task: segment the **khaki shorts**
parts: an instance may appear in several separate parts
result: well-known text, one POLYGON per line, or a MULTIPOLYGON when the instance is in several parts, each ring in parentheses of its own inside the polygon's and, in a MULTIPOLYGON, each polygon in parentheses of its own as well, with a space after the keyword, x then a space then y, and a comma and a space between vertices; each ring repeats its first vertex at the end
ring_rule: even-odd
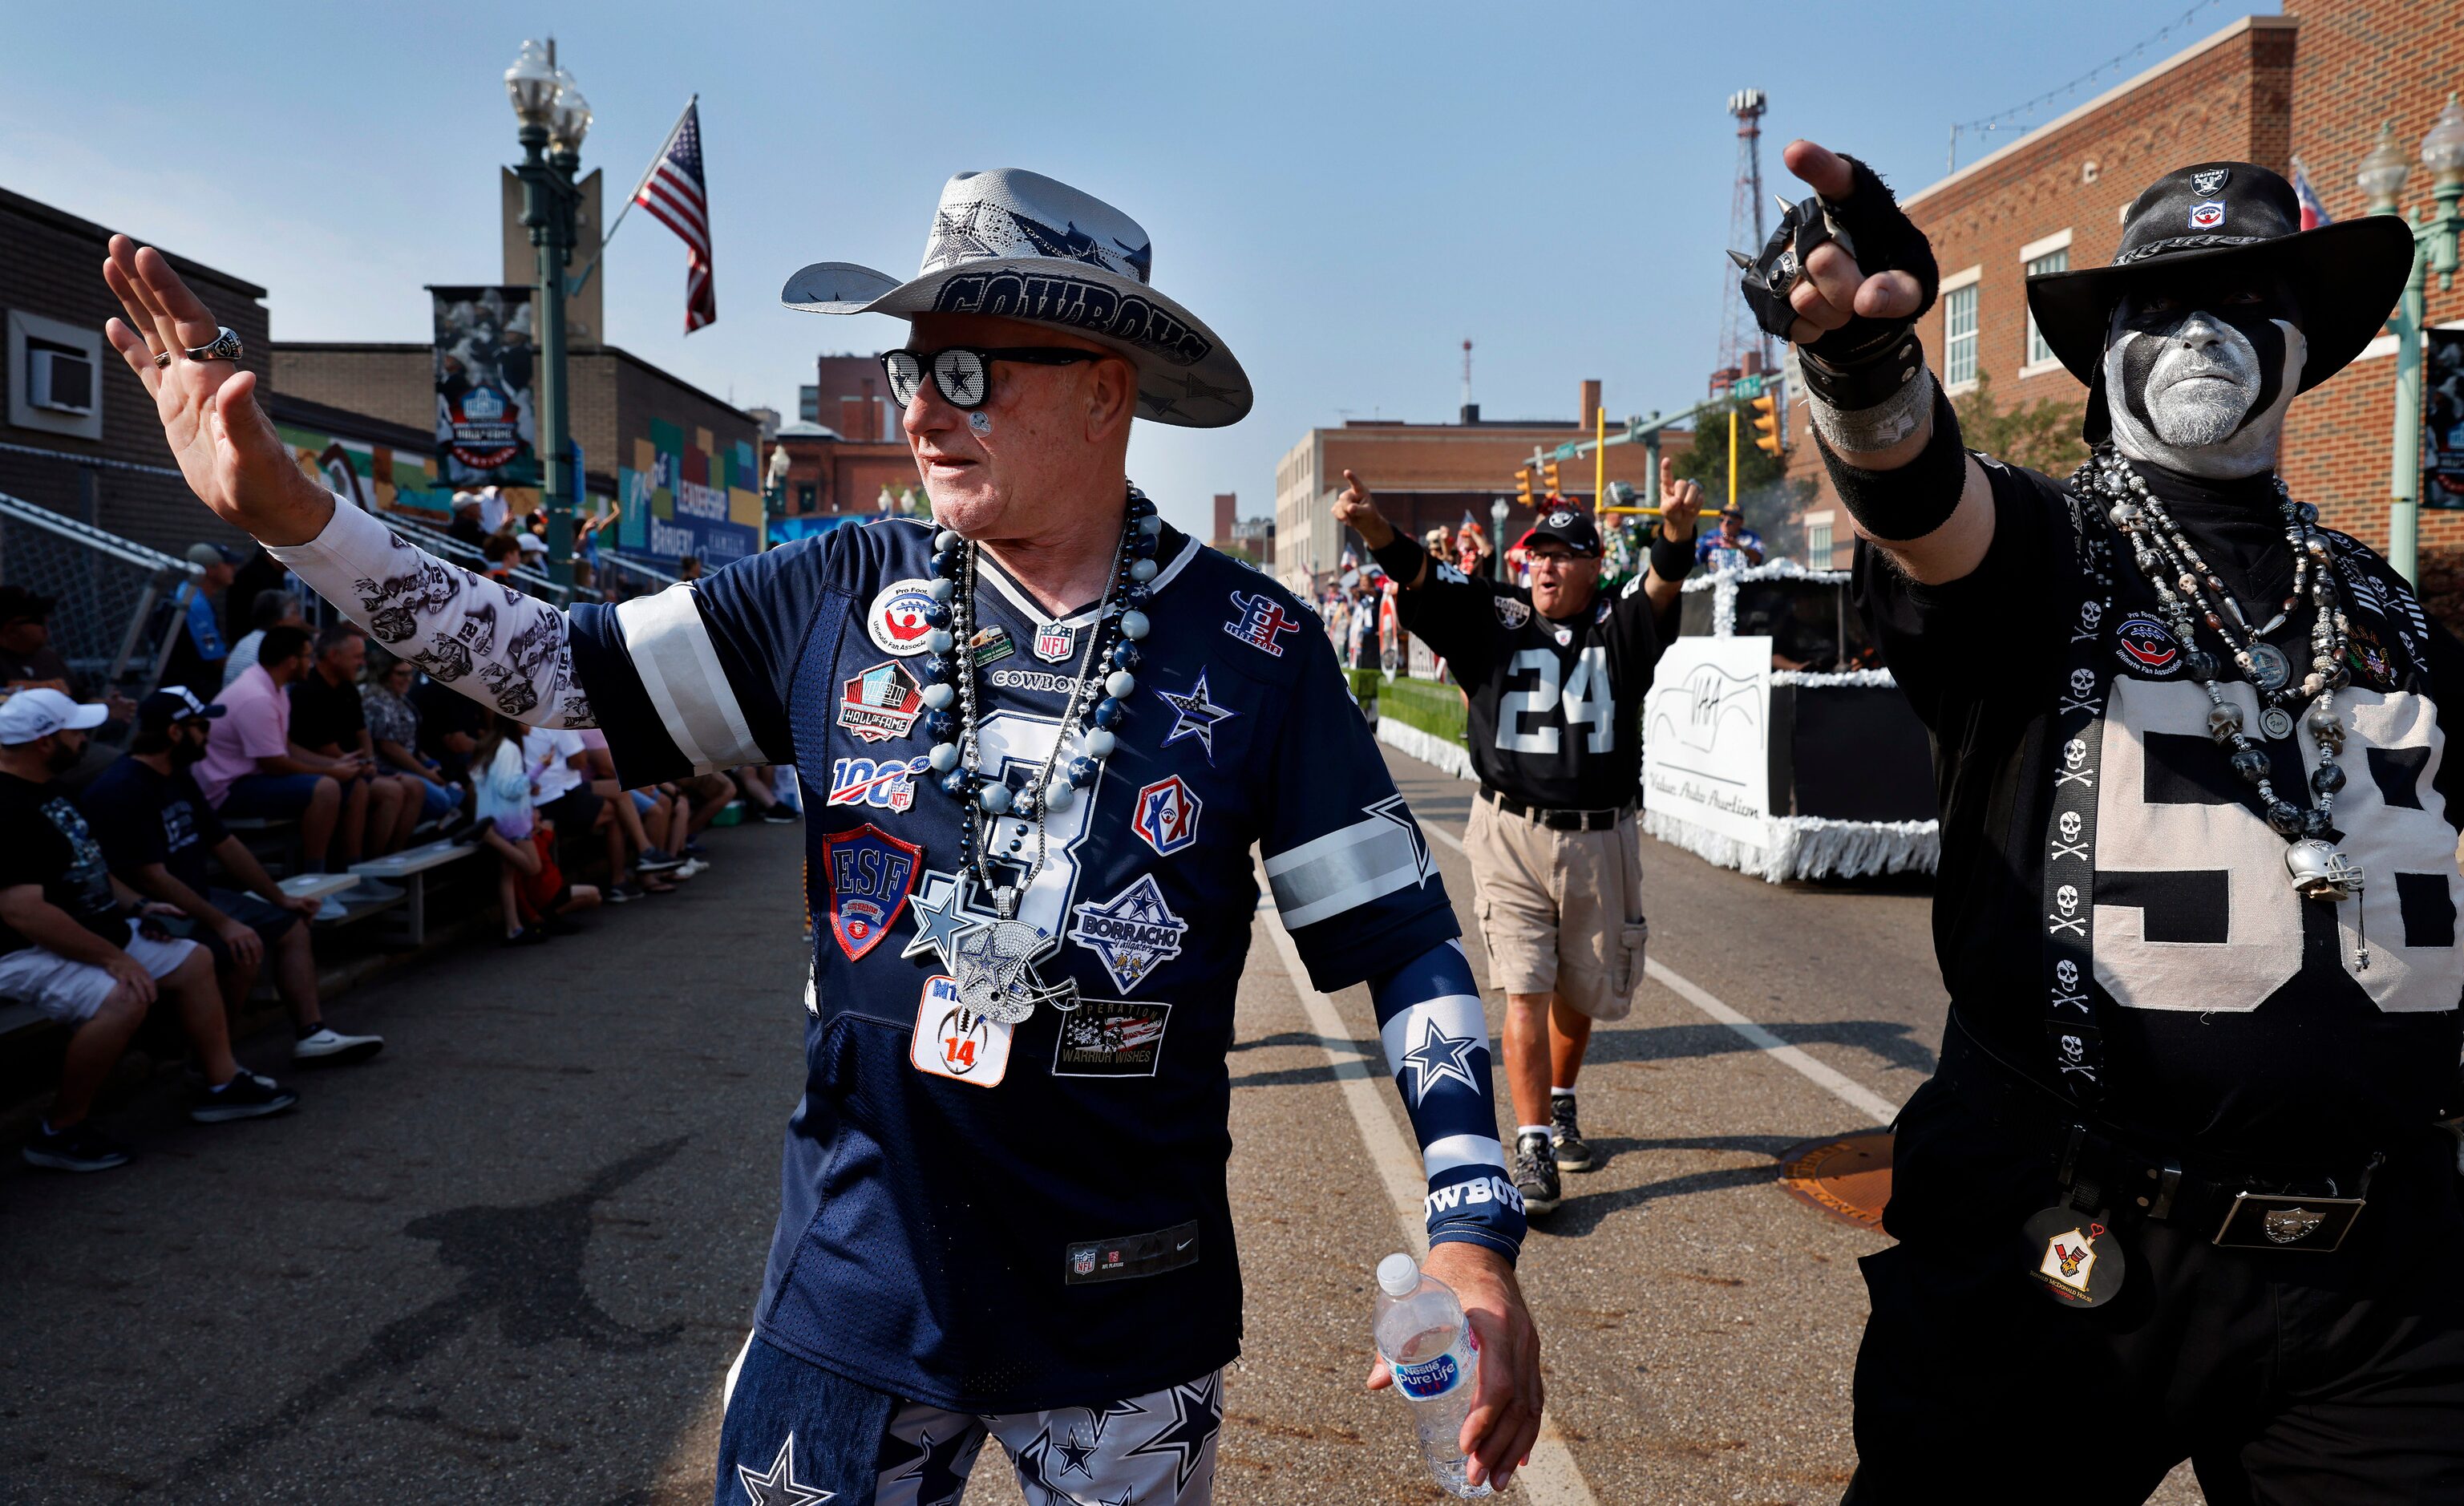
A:
POLYGON ((1642 916, 1638 825, 1630 812, 1605 831, 1557 831, 1498 809, 1486 800, 1474 798, 1464 843, 1475 881, 1475 908, 1489 960, 1489 983, 1510 994, 1557 994, 1567 1006, 1596 1021, 1614 1022, 1627 1017, 1643 980, 1647 924, 1642 916))

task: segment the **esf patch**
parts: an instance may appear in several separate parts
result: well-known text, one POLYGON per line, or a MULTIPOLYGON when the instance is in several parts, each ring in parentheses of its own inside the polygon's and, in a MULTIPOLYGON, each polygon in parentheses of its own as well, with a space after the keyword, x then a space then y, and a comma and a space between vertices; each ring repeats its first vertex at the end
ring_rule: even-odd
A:
POLYGON ((1170 856, 1194 844, 1203 804, 1178 775, 1173 775, 1140 788, 1133 819, 1133 831, 1160 856, 1170 856))
POLYGON ((2148 677, 2167 678, 2181 672, 2185 653, 2182 644, 2170 628, 2150 614, 2136 612, 2124 616, 2115 629, 2116 655, 2125 669, 2148 677))
POLYGON ((930 649, 931 625, 926 616, 938 605, 931 595, 930 583, 919 578, 893 582, 875 596, 865 616, 868 632, 875 647, 900 658, 924 653, 930 649))
POLYGON ((929 757, 920 754, 908 760, 855 758, 835 760, 826 803, 831 806, 868 806, 903 813, 912 808, 914 797, 914 777, 929 770, 929 757))
POLYGON ((1074 924, 1067 938, 1095 953, 1119 989, 1131 992, 1160 964, 1180 955, 1180 942, 1190 927, 1168 909, 1154 875, 1144 875, 1109 902, 1083 902, 1073 910, 1074 924))
POLYGON ((1089 999, 1062 1016, 1052 1074, 1057 1076, 1120 1077, 1155 1075, 1172 1006, 1161 1003, 1089 999))
POLYGON ((911 1043, 911 1064, 916 1071, 980 1087, 994 1087, 1002 1080, 1010 1054, 1013 1026, 965 1007, 953 977, 935 974, 925 981, 911 1043))
POLYGON ((897 662, 886 660, 845 679, 836 719, 839 724, 869 743, 908 736, 922 710, 920 692, 912 676, 897 662))
POLYGON ((895 838, 869 824, 847 831, 827 833, 823 839, 823 863, 830 929, 840 948, 850 962, 860 961, 882 941, 906 902, 919 868, 920 847, 895 838))

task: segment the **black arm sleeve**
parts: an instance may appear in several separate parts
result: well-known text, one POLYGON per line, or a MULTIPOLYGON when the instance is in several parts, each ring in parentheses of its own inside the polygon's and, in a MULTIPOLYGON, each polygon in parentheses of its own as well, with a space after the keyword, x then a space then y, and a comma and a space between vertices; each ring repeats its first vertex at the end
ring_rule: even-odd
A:
POLYGON ((1966 456, 1957 415, 1937 383, 1935 389, 1931 434, 1922 452, 1904 467, 1880 472, 1861 469, 1840 458, 1815 430, 1816 442, 1834 484, 1844 505, 1868 536, 1884 541, 1903 542, 1923 538, 1947 522, 1956 509, 1966 484, 1966 456))

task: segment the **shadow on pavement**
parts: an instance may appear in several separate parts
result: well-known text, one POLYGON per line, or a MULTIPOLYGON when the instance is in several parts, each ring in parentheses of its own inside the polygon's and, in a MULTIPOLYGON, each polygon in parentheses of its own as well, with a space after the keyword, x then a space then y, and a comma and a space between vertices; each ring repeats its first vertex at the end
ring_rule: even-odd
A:
MULTIPOLYGON (((1598 1030, 1593 1034, 1586 1064, 1679 1060, 1724 1055, 1756 1049, 1724 1025, 1705 1022, 1699 1024, 1598 1030)), ((1909 1024, 1884 1020, 1852 1020, 1805 1023, 1761 1020, 1756 1022, 1792 1046, 1835 1045, 1863 1050, 1890 1066, 1931 1075, 1936 1066, 1935 1052, 1916 1038, 1909 1024)))

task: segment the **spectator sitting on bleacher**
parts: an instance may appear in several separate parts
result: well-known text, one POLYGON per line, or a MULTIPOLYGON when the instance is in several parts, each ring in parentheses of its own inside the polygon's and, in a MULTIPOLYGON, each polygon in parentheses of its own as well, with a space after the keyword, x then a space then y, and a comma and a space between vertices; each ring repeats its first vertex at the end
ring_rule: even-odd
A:
MULTIPOLYGON (((291 710, 290 741, 311 753, 353 766, 354 774, 345 777, 346 803, 340 829, 343 868, 402 850, 423 816, 424 789, 414 777, 390 771, 378 760, 364 715, 360 684, 366 658, 366 641, 358 627, 339 621, 317 635, 313 667, 288 687, 291 710)), ((363 889, 379 889, 363 879, 363 889)), ((392 897, 372 893, 363 897, 392 897)))
POLYGON ((512 533, 491 534, 480 546, 488 578, 500 582, 508 582, 522 553, 512 533))
POLYGON ((622 880, 627 873, 623 833, 616 824, 608 801, 592 786, 587 744, 579 729, 527 727, 523 728, 523 754, 534 772, 534 802, 539 816, 553 824, 560 836, 578 839, 594 831, 604 831, 612 881, 622 880))
POLYGON ((188 687, 203 701, 219 693, 230 650, 219 624, 223 598, 231 587, 241 556, 237 551, 209 543, 199 543, 187 550, 187 560, 204 573, 182 586, 168 601, 173 641, 159 685, 188 687))
MULTIPOLYGON (((299 822, 302 867, 309 872, 323 872, 336 831, 344 810, 343 782, 357 766, 311 753, 291 741, 288 685, 308 673, 311 662, 310 635, 304 628, 285 624, 265 630, 258 658, 219 699, 228 714, 210 723, 207 755, 196 767, 196 783, 225 823, 243 819, 294 820, 299 822)), ((339 918, 343 908, 335 902, 321 918, 339 918)))
POLYGON ((682 866, 682 859, 667 854, 657 844, 664 841, 673 813, 673 798, 657 788, 627 790, 618 782, 605 734, 594 728, 577 730, 583 743, 589 789, 605 803, 614 818, 607 830, 611 880, 606 897, 609 903, 625 903, 647 895, 672 893, 675 886, 663 875, 682 866), (628 867, 625 857, 627 843, 634 856, 628 867))
MULTIPOLYGON (((361 698, 367 732, 380 765, 389 773, 418 781, 423 790, 421 817, 450 828, 461 819, 465 791, 461 785, 447 782, 441 764, 421 750, 421 713, 408 698, 418 673, 415 665, 382 649, 370 647, 361 698)), ((457 696, 467 706, 476 704, 457 696)))
MULTIPOLYGON (((407 697, 418 719, 415 753, 437 766, 441 779, 469 792, 473 782, 471 761, 491 713, 488 708, 439 681, 422 675, 407 697)), ((464 808, 475 810, 475 807, 466 800, 464 808)))
POLYGON ((488 532, 481 523, 481 498, 477 492, 458 489, 451 498, 451 520, 446 530, 449 536, 475 549, 484 543, 488 532))
MULTIPOLYGON (((99 676, 77 675, 51 640, 50 619, 56 600, 16 586, 0 586, 0 695, 26 688, 52 688, 79 702, 104 706, 107 724, 121 724, 133 714, 134 703, 99 682, 99 676)), ((59 775, 58 784, 70 790, 80 788, 106 766, 112 755, 107 747, 89 743, 79 763, 59 775)))
POLYGON ((203 1070, 204 1086, 193 1097, 188 1116, 198 1122, 218 1122, 276 1113, 295 1105, 298 1096, 268 1077, 241 1070, 231 1053, 227 1018, 207 951, 137 916, 132 896, 122 896, 82 815, 53 778, 78 760, 89 731, 105 720, 101 707, 78 705, 55 690, 40 688, 17 692, 0 704, 0 996, 18 998, 70 1030, 55 1097, 21 1154, 32 1164, 67 1171, 98 1171, 126 1163, 128 1151, 85 1122, 97 1093, 139 1029, 159 990, 172 999, 203 1070))
POLYGON ((278 625, 304 627, 304 611, 298 595, 286 589, 275 587, 259 591, 251 608, 251 630, 234 643, 223 666, 219 690, 229 690, 247 670, 257 665, 265 631, 278 625))
POLYGON ((287 896, 248 847, 223 827, 188 772, 205 754, 209 721, 225 715, 223 707, 204 704, 184 687, 155 692, 141 701, 129 751, 93 783, 78 799, 115 877, 143 896, 177 908, 180 918, 164 919, 166 930, 204 944, 212 954, 227 1008, 235 1012, 248 997, 271 950, 276 989, 294 1019, 296 1058, 355 1063, 383 1049, 381 1036, 340 1034, 322 1021, 308 919, 319 912, 319 901, 287 896), (207 870, 209 853, 249 893, 213 884, 207 870))
POLYGON ((731 769, 729 773, 741 796, 764 824, 794 824, 800 817, 776 792, 772 781, 772 769, 767 765, 746 765, 731 769))
POLYGON ((473 756, 473 775, 476 795, 477 835, 499 858, 499 897, 508 946, 546 941, 554 931, 571 929, 560 919, 565 912, 596 906, 601 897, 595 886, 565 884, 555 859, 555 844, 539 808, 539 782, 553 759, 553 748, 537 757, 525 752, 525 739, 532 729, 509 717, 493 714, 473 756))

